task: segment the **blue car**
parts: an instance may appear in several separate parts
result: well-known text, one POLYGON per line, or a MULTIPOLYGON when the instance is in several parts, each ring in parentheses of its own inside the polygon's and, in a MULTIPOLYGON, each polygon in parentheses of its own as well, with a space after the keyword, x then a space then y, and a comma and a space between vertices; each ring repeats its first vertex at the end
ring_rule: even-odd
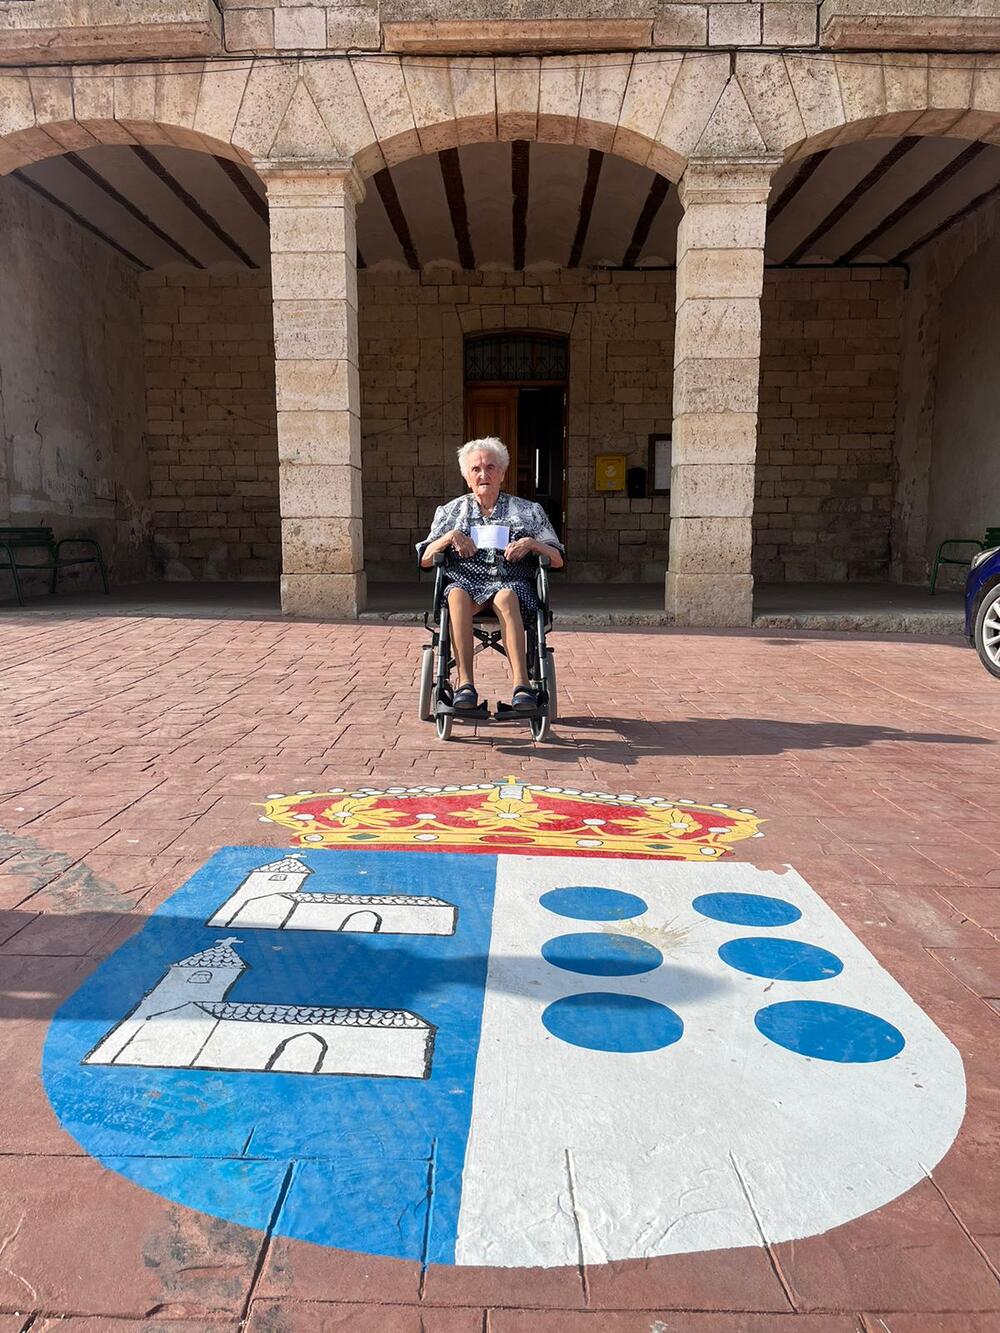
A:
POLYGON ((966 581, 965 594, 965 631, 983 664, 990 673, 1000 679, 1000 546, 981 552, 974 558, 966 581))

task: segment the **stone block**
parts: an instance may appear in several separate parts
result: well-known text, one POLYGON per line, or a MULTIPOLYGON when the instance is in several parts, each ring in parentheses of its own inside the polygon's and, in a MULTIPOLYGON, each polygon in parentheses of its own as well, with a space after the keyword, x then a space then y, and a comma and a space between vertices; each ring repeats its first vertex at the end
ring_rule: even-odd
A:
POLYGON ((751 520, 746 517, 689 517, 677 516, 670 519, 669 568, 677 573, 703 573, 750 574, 753 537, 751 520))
POLYGON ((282 570, 287 574, 358 574, 363 568, 363 549, 362 522, 359 518, 285 518, 281 525, 282 570))
POLYGON ((359 414, 358 368, 345 360, 334 361, 302 360, 279 361, 275 365, 277 411, 347 410, 359 414))
POLYGON ((724 3, 713 3, 709 5, 708 27, 708 46, 755 46, 761 43, 761 4, 742 0, 738 3, 734 0, 724 3))
POLYGON ((381 31, 377 9, 361 5, 328 7, 326 11, 326 46, 332 50, 378 50, 381 40, 381 31))
POLYGON ((760 307, 757 298, 717 299, 690 298, 680 304, 677 313, 675 348, 675 360, 686 360, 694 358, 749 358, 758 356, 760 347, 760 307))
POLYGON ((671 517, 751 518, 753 510, 754 488, 754 467, 749 464, 674 464, 671 479, 671 517))
POLYGON ((729 203, 693 203, 688 205, 678 227, 677 240, 677 261, 679 265, 690 250, 740 250, 763 251, 766 225, 766 207, 763 201, 754 207, 740 201, 729 203))
POLYGON ((361 466, 361 431, 359 418, 355 414, 344 411, 295 411, 281 413, 278 418, 278 456, 281 463, 305 464, 361 466))
POLYGON ((728 628, 748 627, 752 624, 753 580, 751 574, 696 574, 668 570, 665 582, 665 596, 666 608, 675 625, 685 627, 728 628))
POLYGON ((274 253, 272 257, 272 290, 275 301, 343 300, 353 295, 353 304, 356 309, 356 293, 350 271, 354 266, 343 253, 274 253))
POLYGON ((271 9, 226 9, 223 18, 223 30, 226 51, 270 51, 275 43, 275 11, 271 9))
POLYGON ((349 242, 354 243, 354 223, 343 206, 298 207, 272 203, 270 210, 271 253, 310 253, 351 254, 349 242))
POLYGON ((274 10, 274 44, 277 50, 320 50, 326 48, 326 12, 322 7, 304 6, 284 6, 274 10))
POLYGON ((304 573, 300 574, 283 574, 281 578, 281 605, 283 614, 294 617, 324 619, 329 618, 355 619, 364 609, 366 600, 366 582, 364 573, 304 573))
POLYGON ((707 44, 708 24, 708 4, 682 3, 666 3, 659 6, 653 29, 653 45, 668 47, 699 47, 707 44))
POLYGON ((763 251, 754 249, 714 251, 710 250, 688 249, 678 267, 676 297, 678 305, 691 298, 760 298, 763 284, 763 251))
POLYGON ((361 473, 359 468, 331 465, 282 463, 279 474, 280 502, 282 518, 345 518, 360 517, 362 512, 361 473))
POLYGON ((718 413, 690 413, 675 417, 673 429, 673 461, 677 464, 753 464, 757 451, 757 417, 754 413, 722 412, 718 413))
POLYGON ((358 360, 357 312, 344 300, 274 300, 274 337, 275 353, 279 360, 336 360, 345 359, 356 365, 358 360))
POLYGON ((755 357, 736 359, 688 359, 675 364, 673 396, 675 414, 725 412, 756 413, 758 397, 759 359, 755 357))
POLYGON ((783 0, 765 0, 763 7, 763 44, 770 46, 805 46, 814 44, 817 39, 817 9, 814 0, 787 2, 783 0))

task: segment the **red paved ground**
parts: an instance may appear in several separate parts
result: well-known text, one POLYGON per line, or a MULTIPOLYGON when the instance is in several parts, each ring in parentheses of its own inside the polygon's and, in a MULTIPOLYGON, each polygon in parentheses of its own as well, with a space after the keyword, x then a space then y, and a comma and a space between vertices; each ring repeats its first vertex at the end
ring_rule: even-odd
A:
POLYGON ((414 681, 421 632, 409 627, 9 615, 2 621, 0 820, 0 1330, 252 1329, 252 1333, 323 1330, 398 1333, 752 1333, 789 1328, 801 1333, 995 1333, 1000 1327, 1000 1111, 996 1038, 1000 1028, 1000 689, 960 642, 753 634, 562 633, 558 639, 563 724, 543 747, 499 730, 442 744, 415 718, 414 681), (254 803, 272 790, 486 780, 511 772, 529 780, 753 806, 767 818, 766 837, 736 850, 759 866, 794 863, 963 1052, 970 1087, 967 1118, 954 1148, 923 1184, 885 1208, 818 1238, 760 1249, 542 1272, 438 1269, 343 1254, 246 1230, 166 1203, 96 1164, 58 1126, 38 1082, 39 1053, 51 1012, 218 845, 285 840, 281 830, 258 824, 254 803))

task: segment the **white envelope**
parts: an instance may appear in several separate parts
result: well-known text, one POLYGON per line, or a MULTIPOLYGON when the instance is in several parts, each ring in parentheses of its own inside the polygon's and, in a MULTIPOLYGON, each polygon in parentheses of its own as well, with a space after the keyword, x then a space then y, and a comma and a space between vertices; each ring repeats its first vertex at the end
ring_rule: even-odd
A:
POLYGON ((504 550, 510 542, 510 525, 502 525, 484 524, 484 525, 471 525, 471 536, 479 549, 485 549, 504 550))

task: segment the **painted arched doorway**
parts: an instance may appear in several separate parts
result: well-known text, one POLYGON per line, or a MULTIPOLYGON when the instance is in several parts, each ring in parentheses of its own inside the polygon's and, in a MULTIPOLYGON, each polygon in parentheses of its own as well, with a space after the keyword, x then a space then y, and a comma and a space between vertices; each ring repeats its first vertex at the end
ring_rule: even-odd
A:
POLYGON ((304 1032, 294 1034, 280 1042, 268 1060, 265 1068, 270 1071, 314 1074, 319 1073, 328 1048, 325 1040, 316 1033, 304 1032))

